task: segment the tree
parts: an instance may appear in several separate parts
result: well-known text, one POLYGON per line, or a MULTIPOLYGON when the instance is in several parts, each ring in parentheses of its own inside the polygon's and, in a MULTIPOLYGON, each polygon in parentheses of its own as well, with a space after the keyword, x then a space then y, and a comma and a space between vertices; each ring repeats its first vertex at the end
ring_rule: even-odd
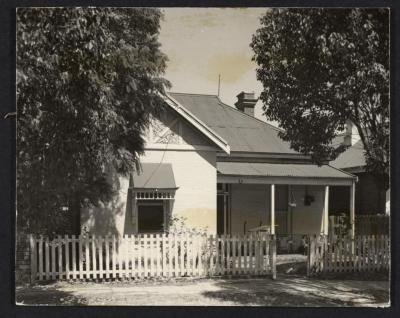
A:
POLYGON ((70 227, 79 216, 81 207, 109 201, 113 193, 112 186, 107 180, 107 169, 110 165, 119 174, 128 174, 134 167, 144 145, 142 134, 148 123, 150 113, 160 111, 165 87, 170 84, 162 78, 166 65, 166 57, 160 50, 158 36, 162 14, 159 9, 63 8, 24 8, 17 11, 17 217, 18 225, 33 233, 62 233, 68 231, 78 231, 79 222, 75 222, 75 226, 70 227))
POLYGON ((364 146, 367 165, 367 170, 372 172, 387 190, 389 177, 389 11, 385 9, 271 9, 261 19, 261 26, 253 37, 251 45, 254 52, 253 60, 258 64, 257 77, 265 87, 259 98, 263 101, 265 114, 269 119, 278 121, 283 130, 280 134, 281 138, 291 143, 291 147, 297 151, 311 156, 314 161, 319 164, 335 158, 347 147, 335 145, 332 141, 344 128, 346 120, 351 120, 356 127, 364 146))

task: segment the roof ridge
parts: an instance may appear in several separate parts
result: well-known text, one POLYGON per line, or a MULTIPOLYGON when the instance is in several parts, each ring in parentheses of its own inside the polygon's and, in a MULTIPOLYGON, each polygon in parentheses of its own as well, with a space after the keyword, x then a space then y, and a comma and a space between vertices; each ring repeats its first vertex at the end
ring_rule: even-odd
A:
POLYGON ((210 96, 215 97, 219 100, 218 96, 214 94, 210 94, 196 93, 190 93, 174 92, 167 92, 170 94, 186 95, 205 96, 210 96))
POLYGON ((275 130, 280 131, 278 132, 284 131, 284 130, 278 127, 276 127, 269 123, 259 119, 253 116, 247 114, 237 109, 237 108, 224 103, 225 102, 222 102, 218 96, 216 96, 220 104, 224 106, 228 107, 233 110, 245 116, 260 122, 270 127, 275 130))
POLYGON ((285 130, 278 127, 276 127, 269 123, 259 119, 253 116, 247 114, 239 110, 235 107, 222 102, 218 95, 211 94, 195 93, 191 93, 173 92, 169 92, 167 93, 174 94, 182 95, 201 96, 208 96, 215 97, 221 105, 228 107, 233 110, 239 113, 244 116, 246 116, 257 121, 258 121, 263 124, 268 126, 273 129, 279 132, 283 131, 285 130))

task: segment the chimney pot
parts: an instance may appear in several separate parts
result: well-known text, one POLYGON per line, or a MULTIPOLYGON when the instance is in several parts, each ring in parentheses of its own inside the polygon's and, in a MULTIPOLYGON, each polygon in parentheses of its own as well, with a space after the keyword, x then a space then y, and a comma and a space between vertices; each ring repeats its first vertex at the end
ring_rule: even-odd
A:
POLYGON ((350 120, 347 120, 346 123, 346 129, 344 137, 343 144, 347 146, 352 146, 357 142, 360 140, 360 139, 357 128, 356 127, 350 120))
POLYGON ((243 91, 237 95, 238 100, 235 104, 236 108, 241 111, 253 117, 254 117, 254 109, 258 99, 254 97, 256 96, 254 92, 245 92, 243 91))

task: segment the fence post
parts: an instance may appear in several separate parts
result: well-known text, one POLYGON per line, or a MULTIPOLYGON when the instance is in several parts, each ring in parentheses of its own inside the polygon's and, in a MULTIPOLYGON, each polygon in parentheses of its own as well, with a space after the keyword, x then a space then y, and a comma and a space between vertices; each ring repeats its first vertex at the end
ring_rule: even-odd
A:
POLYGON ((272 279, 276 280, 276 237, 275 235, 271 235, 270 244, 270 265, 271 269, 272 279))
POLYGON ((36 276, 37 271, 36 260, 36 256, 35 241, 32 234, 29 234, 29 241, 30 251, 29 249, 30 255, 30 282, 31 284, 34 283, 36 276))
POLYGON ((308 237, 309 242, 308 246, 308 250, 307 269, 307 275, 309 278, 312 274, 312 267, 314 262, 315 256, 314 254, 315 250, 315 240, 311 235, 309 236, 308 237))
POLYGON ((307 238, 307 243, 308 247, 307 254, 307 277, 311 276, 310 275, 311 256, 311 238, 310 234, 307 238))

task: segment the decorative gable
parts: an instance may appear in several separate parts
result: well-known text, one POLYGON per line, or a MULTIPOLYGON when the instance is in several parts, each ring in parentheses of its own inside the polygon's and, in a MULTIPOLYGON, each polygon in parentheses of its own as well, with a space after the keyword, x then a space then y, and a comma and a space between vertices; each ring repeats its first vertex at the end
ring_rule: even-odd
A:
POLYGON ((148 144, 171 145, 180 145, 203 146, 210 146, 215 147, 211 142, 198 131, 197 131, 182 117, 177 114, 175 114, 170 110, 166 110, 160 114, 151 118, 151 122, 148 130, 146 134, 146 140, 148 144))

